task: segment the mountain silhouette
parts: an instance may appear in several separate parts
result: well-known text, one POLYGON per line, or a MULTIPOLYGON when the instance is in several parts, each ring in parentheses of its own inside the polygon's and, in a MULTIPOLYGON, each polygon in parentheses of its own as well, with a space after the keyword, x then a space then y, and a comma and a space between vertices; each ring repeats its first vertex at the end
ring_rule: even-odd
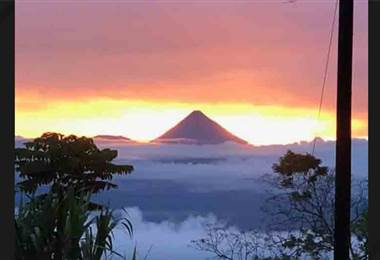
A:
POLYGON ((92 138, 96 141, 102 141, 117 142, 115 141, 122 142, 135 142, 131 139, 123 136, 117 135, 97 135, 92 138))
POLYGON ((225 129, 217 123, 209 118, 204 114, 200 111, 196 110, 191 113, 185 118, 181 121, 175 126, 159 137, 153 140, 152 142, 165 143, 175 143, 198 144, 220 144, 229 141, 235 142, 241 144, 247 144, 246 141, 234 135, 225 129))

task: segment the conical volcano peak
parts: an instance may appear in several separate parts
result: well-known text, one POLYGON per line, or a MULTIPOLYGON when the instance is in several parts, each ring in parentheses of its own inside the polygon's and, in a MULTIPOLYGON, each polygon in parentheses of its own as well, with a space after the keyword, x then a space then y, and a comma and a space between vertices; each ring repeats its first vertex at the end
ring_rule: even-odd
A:
POLYGON ((190 118, 194 117, 195 118, 199 117, 208 118, 202 111, 198 110, 195 110, 191 112, 186 118, 190 118))
POLYGON ((192 121, 192 120, 196 121, 200 121, 211 120, 210 118, 205 115, 202 111, 198 110, 195 110, 193 111, 182 120, 183 121, 189 120, 192 121))
POLYGON ((214 144, 223 143, 227 141, 231 141, 242 144, 246 144, 247 142, 235 136, 229 132, 217 123, 208 117, 202 112, 199 110, 194 110, 174 127, 155 140, 153 140, 154 142, 169 143, 181 143, 204 144, 214 144))
POLYGON ((189 116, 192 115, 201 115, 205 116, 205 114, 200 110, 193 110, 189 115, 189 116))

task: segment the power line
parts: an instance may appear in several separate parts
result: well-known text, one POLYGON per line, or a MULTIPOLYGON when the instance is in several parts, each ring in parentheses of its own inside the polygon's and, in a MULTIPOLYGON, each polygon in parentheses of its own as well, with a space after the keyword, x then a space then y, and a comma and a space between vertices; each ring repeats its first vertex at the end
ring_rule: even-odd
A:
MULTIPOLYGON (((332 23, 330 32, 328 49, 327 53, 325 66, 324 71, 323 80, 320 98, 318 112, 317 118, 317 122, 319 122, 320 118, 323 101, 324 96, 324 92, 327 79, 328 71, 329 66, 333 39, 335 28, 337 9, 339 0, 335 0, 335 5, 334 10, 332 23)), ((316 135, 313 141, 312 154, 313 155, 314 155, 316 143, 316 135)))

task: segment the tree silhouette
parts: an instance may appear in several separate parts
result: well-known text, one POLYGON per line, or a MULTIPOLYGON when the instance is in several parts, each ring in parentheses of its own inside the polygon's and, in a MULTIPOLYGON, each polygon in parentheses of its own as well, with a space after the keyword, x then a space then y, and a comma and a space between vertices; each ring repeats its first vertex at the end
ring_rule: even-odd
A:
MULTIPOLYGON (((191 245, 198 250, 210 252, 220 259, 228 259, 232 260, 241 259, 326 259, 332 252, 334 248, 335 172, 327 167, 322 166, 322 161, 310 154, 303 154, 287 151, 272 167, 275 174, 267 174, 263 176, 263 184, 269 184, 270 196, 264 203, 263 209, 266 214, 266 219, 270 219, 266 226, 261 229, 242 231, 237 231, 220 222, 205 225, 205 234, 203 238, 191 241, 191 245)), ((363 259, 368 259, 368 211, 367 190, 368 184, 366 180, 353 183, 355 187, 351 202, 352 216, 351 220, 352 236, 350 247, 350 259, 356 260, 363 259)))
MULTIPOLYGON (((269 180, 272 189, 276 190, 266 203, 264 209, 271 215, 272 219, 270 224, 271 228, 280 230, 285 226, 290 230, 295 231, 278 238, 280 246, 287 248, 292 253, 292 257, 300 257, 305 254, 318 259, 322 258, 323 254, 334 251, 334 236, 335 188, 336 179, 335 171, 326 167, 321 165, 322 161, 310 154, 301 154, 287 151, 287 153, 279 159, 278 163, 273 164, 273 171, 278 174, 273 178, 269 180)), ((358 224, 360 220, 365 224, 365 213, 367 206, 367 181, 354 182, 355 192, 351 199, 351 203, 352 217, 350 222, 353 240, 350 245, 350 259, 366 259, 368 253, 364 250, 367 242, 367 238, 365 226, 358 224)))
POLYGON ((42 185, 51 185, 51 191, 60 194, 64 194, 68 187, 75 187, 77 192, 84 192, 95 193, 107 189, 115 188, 118 186, 111 181, 114 174, 122 175, 131 173, 134 167, 130 165, 118 165, 111 163, 117 156, 117 151, 109 149, 100 149, 96 146, 91 138, 83 137, 78 137, 74 135, 65 136, 58 133, 47 132, 40 137, 25 143, 25 148, 16 148, 15 153, 16 158, 15 161, 16 169, 23 180, 16 184, 22 192, 29 194, 35 193, 38 187, 42 185))

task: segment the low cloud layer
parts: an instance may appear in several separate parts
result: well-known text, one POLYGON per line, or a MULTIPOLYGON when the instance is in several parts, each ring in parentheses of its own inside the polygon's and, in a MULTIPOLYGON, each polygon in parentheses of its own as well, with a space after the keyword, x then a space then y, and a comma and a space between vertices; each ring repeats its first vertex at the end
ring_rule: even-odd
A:
MULTIPOLYGON (((135 230, 133 240, 129 238, 127 234, 121 230, 115 231, 115 243, 116 251, 126 254, 127 258, 131 256, 133 247, 137 246, 138 258, 142 259, 148 254, 147 260, 182 260, 205 259, 211 255, 207 253, 198 251, 189 246, 191 240, 200 238, 204 236, 204 224, 210 222, 225 221, 233 228, 246 229, 259 227, 263 225, 260 207, 265 200, 265 186, 262 181, 262 175, 272 173, 271 166, 289 149, 298 152, 312 152, 312 143, 255 147, 230 144, 216 145, 170 145, 98 143, 102 147, 110 147, 118 150, 117 163, 130 163, 135 167, 135 171, 129 176, 115 177, 114 181, 119 185, 118 189, 104 192, 95 198, 105 202, 110 202, 111 206, 118 209, 126 207, 135 230)), ((364 140, 353 140, 352 153, 353 161, 352 165, 353 179, 362 179, 367 177, 368 171, 368 142, 364 140)), ((316 156, 321 158, 324 164, 331 167, 335 162, 335 143, 318 141, 316 148, 316 156)), ((17 138, 15 146, 21 146, 21 141, 17 138)))
POLYGON ((128 235, 124 230, 120 229, 115 232, 115 250, 128 256, 132 254, 133 247, 136 246, 138 255, 138 259, 143 259, 146 255, 148 260, 175 260, 179 259, 183 260, 204 259, 211 256, 210 254, 196 250, 190 246, 190 241, 204 236, 204 224, 217 221, 216 217, 211 215, 207 217, 190 216, 178 225, 168 221, 163 221, 159 223, 151 222, 145 220, 143 214, 139 208, 134 207, 126 209, 133 224, 134 234, 132 241, 128 236, 128 235))
MULTIPOLYGON (((194 179, 220 176, 241 177, 257 177, 272 172, 271 166, 278 161, 279 157, 285 154, 287 150, 303 153, 311 153, 313 144, 308 142, 302 142, 285 145, 253 146, 244 146, 228 143, 217 145, 191 145, 123 144, 101 143, 100 146, 105 147, 111 147, 118 150, 118 155, 117 162, 121 163, 130 162, 136 164, 136 174, 131 175, 131 178, 183 178, 187 176, 185 168, 189 168, 188 173, 194 179)), ((360 178, 368 176, 368 141, 363 139, 354 139, 352 142, 352 175, 360 178)), ((315 156, 322 159, 323 164, 332 168, 335 166, 335 142, 319 140, 316 143, 315 156)))

